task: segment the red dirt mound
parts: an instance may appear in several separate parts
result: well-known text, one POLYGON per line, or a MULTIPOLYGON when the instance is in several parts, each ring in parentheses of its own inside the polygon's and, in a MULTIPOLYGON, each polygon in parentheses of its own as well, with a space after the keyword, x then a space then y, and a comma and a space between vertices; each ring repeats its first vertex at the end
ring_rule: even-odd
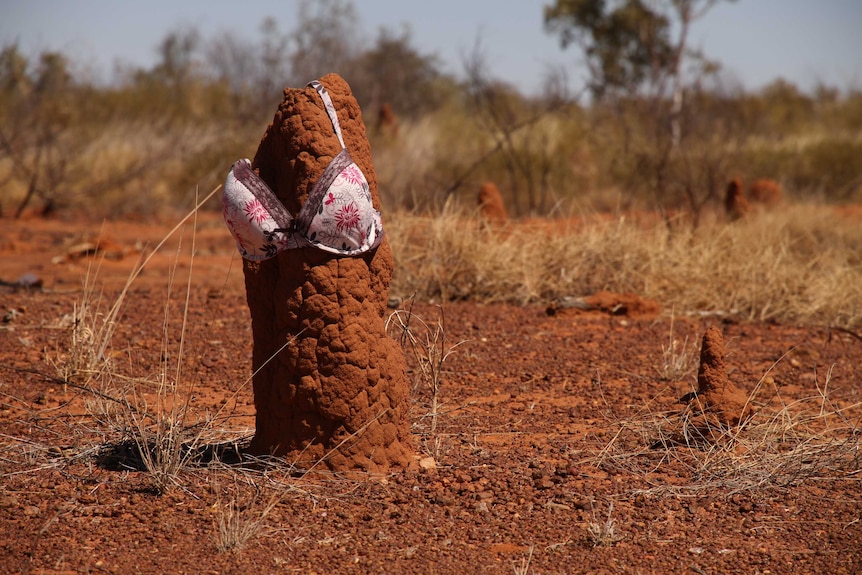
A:
POLYGON ((750 211, 750 206, 743 192, 743 185, 741 179, 735 178, 729 182, 726 193, 725 202, 725 209, 728 216, 731 220, 737 220, 747 215, 750 211))
POLYGON ((503 223, 508 221, 508 214, 500 192, 496 185, 492 182, 485 182, 480 188, 478 195, 478 202, 481 219, 488 223, 503 223))
POLYGON ((751 202, 760 204, 768 208, 772 208, 781 204, 783 200, 783 191, 780 184, 772 179, 763 178, 756 180, 750 184, 748 191, 748 197, 751 202))
POLYGON ((399 124, 397 116, 394 113, 389 103, 385 102, 379 107, 377 122, 377 129, 379 133, 389 137, 397 137, 399 129, 399 124))
MULTIPOLYGON (((254 347, 252 365, 257 428, 251 449, 256 453, 284 455, 304 467, 315 465, 339 471, 356 470, 379 472, 410 465, 413 460, 408 415, 409 404, 404 356, 396 342, 385 333, 384 321, 394 260, 386 238, 377 248, 359 257, 337 257, 314 248, 286 250, 274 258, 258 263, 244 261, 247 300, 251 313, 254 347)), ((340 145, 319 95, 313 87, 285 90, 283 101, 260 143, 253 165, 286 207, 296 215, 340 145)), ((321 79, 333 102, 349 152, 368 180, 375 208, 379 209, 377 181, 360 109, 346 82, 333 73, 321 79)))
POLYGON ((722 332, 713 326, 706 330, 703 337, 698 375, 698 390, 691 398, 689 403, 696 411, 706 416, 708 422, 712 419, 723 427, 734 427, 747 420, 753 413, 748 394, 731 382, 728 376, 724 354, 724 345, 722 332))

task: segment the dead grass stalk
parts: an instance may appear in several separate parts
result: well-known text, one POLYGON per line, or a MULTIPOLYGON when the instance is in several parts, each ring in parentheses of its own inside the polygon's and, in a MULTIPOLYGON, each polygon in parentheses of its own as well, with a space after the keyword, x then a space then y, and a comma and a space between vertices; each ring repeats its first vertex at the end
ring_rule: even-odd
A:
POLYGON ((461 341, 452 345, 447 344, 445 330, 445 318, 442 307, 439 307, 439 317, 431 324, 412 312, 413 302, 411 298, 409 308, 397 310, 390 315, 386 323, 386 331, 392 334, 410 354, 418 370, 417 383, 421 382, 430 394, 430 406, 428 416, 430 420, 429 437, 435 447, 429 450, 436 460, 439 456, 441 445, 437 434, 438 420, 441 409, 439 396, 443 380, 443 368, 446 361, 465 341, 461 341))

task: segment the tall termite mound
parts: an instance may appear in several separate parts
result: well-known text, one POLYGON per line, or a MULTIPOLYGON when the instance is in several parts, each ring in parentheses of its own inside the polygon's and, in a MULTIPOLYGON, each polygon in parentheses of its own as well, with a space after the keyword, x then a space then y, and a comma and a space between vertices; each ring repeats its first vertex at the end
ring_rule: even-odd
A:
MULTIPOLYGON (((254 342, 252 358, 256 429, 250 450, 254 453, 284 456, 302 468, 321 467, 331 470, 380 472, 409 466, 413 460, 408 417, 408 389, 403 352, 385 332, 384 320, 394 260, 386 237, 377 248, 357 257, 340 257, 313 247, 286 250, 271 259, 256 263, 244 260, 244 274, 254 342)), ((295 217, 326 167, 341 148, 319 94, 313 87, 285 90, 283 99, 258 148, 252 166, 295 217)), ((349 153, 368 181, 375 209, 380 209, 377 180, 361 111, 345 80, 331 73, 320 80, 331 96, 349 153)))

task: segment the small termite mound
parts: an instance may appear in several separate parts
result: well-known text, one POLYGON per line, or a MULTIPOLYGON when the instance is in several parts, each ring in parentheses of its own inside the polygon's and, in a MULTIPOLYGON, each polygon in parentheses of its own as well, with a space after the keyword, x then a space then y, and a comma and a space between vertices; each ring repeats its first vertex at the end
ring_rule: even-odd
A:
POLYGON ((689 407, 695 415, 703 416, 711 428, 732 428, 745 423, 754 413, 749 394, 734 384, 728 377, 726 365, 723 336, 717 327, 711 326, 703 335, 698 374, 698 386, 697 391, 687 396, 689 407))

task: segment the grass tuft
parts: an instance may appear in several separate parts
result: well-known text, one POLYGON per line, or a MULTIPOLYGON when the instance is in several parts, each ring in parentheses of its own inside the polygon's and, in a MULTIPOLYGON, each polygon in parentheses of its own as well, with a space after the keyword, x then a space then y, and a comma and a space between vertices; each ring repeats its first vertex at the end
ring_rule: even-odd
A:
POLYGON ((612 501, 608 509, 607 516, 603 519, 590 522, 587 529, 594 547, 607 546, 612 546, 625 538, 625 535, 618 530, 616 522, 612 517, 614 506, 612 501))
POLYGON ((690 342, 688 334, 681 339, 674 333, 674 315, 672 312, 667 343, 662 345, 661 363, 657 368, 660 378, 665 381, 679 381, 686 378, 698 369, 699 351, 697 344, 697 338, 690 342))
POLYGON ((282 500, 284 493, 280 491, 263 502, 260 488, 251 481, 252 495, 243 499, 240 487, 234 475, 234 485, 231 492, 232 496, 226 503, 222 501, 220 491, 215 505, 217 509, 216 526, 216 546, 220 552, 238 552, 245 548, 248 543, 258 535, 265 524, 267 518, 272 511, 282 500))
POLYGON ((386 330, 395 337, 413 360, 417 370, 417 376, 414 395, 418 387, 424 387, 430 395, 427 417, 431 420, 424 443, 427 451, 438 461, 443 449, 443 442, 437 431, 439 416, 441 412, 440 393, 443 380, 443 367, 448 358, 466 341, 462 341, 452 345, 447 344, 444 324, 445 320, 442 307, 439 308, 439 318, 433 323, 429 323, 413 313, 413 300, 411 299, 409 308, 405 310, 397 310, 391 314, 386 323, 386 330))

